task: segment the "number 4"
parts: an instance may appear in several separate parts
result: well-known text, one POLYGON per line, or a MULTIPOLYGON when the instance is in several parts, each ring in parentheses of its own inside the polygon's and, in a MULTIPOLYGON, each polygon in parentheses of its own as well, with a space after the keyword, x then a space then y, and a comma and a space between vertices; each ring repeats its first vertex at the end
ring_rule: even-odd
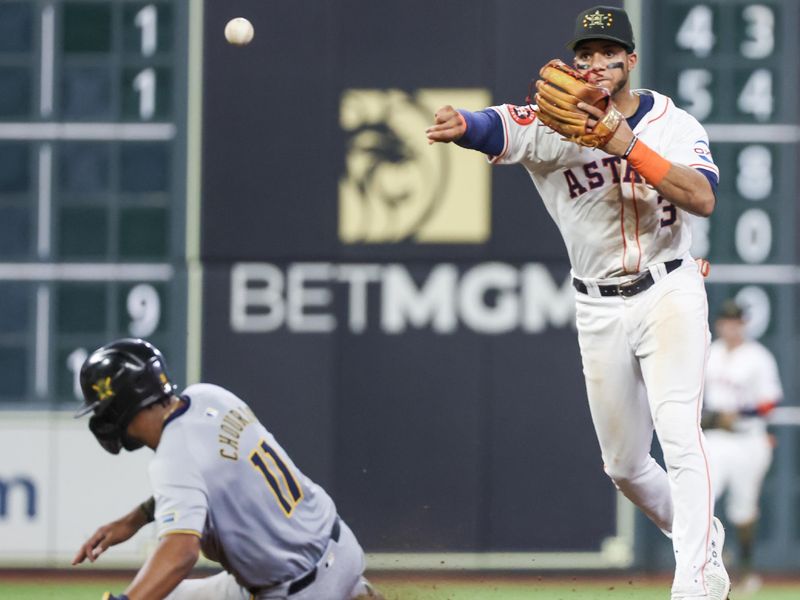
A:
POLYGON ((262 474, 287 518, 291 517, 294 510, 303 498, 303 491, 295 477, 281 457, 269 446, 265 440, 261 439, 257 447, 251 453, 249 459, 253 466, 262 474))
POLYGON ((705 58, 711 53, 715 42, 715 36, 713 32, 713 13, 711 7, 704 5, 698 5, 690 9, 676 34, 676 43, 678 47, 690 50, 698 57, 705 58))
POLYGON ((767 121, 772 115, 774 102, 772 72, 766 68, 761 68, 754 71, 745 84, 738 98, 738 108, 743 113, 753 114, 758 121, 767 121))

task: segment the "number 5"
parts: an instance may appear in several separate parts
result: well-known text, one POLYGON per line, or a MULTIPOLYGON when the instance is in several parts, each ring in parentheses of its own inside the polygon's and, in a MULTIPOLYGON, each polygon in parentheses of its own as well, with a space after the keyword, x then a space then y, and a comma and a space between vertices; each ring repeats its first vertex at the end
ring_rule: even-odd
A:
POLYGON ((687 69, 679 73, 678 80, 678 93, 680 97, 688 102, 686 110, 697 119, 702 121, 711 114, 713 106, 713 97, 708 88, 712 81, 712 75, 710 71, 706 69, 687 69))

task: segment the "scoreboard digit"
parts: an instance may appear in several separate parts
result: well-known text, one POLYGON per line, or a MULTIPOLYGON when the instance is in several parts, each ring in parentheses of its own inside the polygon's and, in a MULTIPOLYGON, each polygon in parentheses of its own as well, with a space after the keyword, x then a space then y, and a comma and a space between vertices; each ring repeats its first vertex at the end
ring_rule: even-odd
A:
POLYGON ((0 3, 0 402, 7 406, 72 407, 78 394, 76 375, 89 350, 116 337, 139 336, 154 340, 168 355, 173 376, 180 380, 184 371, 186 287, 185 278, 186 113, 188 0, 8 0, 0 3))

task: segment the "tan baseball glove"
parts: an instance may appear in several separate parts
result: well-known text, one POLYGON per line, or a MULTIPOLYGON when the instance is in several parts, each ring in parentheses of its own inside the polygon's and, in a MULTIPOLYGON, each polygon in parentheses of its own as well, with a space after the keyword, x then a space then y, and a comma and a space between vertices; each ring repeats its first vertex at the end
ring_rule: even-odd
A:
POLYGON ((610 94, 605 88, 589 83, 584 75, 559 60, 551 60, 538 72, 541 78, 536 85, 538 92, 535 97, 537 107, 535 111, 540 121, 561 135, 567 140, 581 145, 595 148, 604 146, 611 139, 624 116, 610 103, 610 94), (576 106, 580 101, 597 107, 605 112, 605 116, 591 128, 588 122, 590 115, 576 106))

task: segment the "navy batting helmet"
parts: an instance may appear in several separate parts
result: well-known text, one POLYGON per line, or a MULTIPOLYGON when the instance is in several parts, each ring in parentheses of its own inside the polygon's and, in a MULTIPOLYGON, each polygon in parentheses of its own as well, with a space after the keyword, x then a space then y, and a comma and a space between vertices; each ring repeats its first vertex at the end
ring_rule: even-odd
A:
POLYGON ((114 341, 94 351, 83 363, 80 374, 80 383, 85 402, 74 416, 79 417, 90 412, 94 413, 89 422, 90 429, 104 449, 113 454, 118 454, 123 447, 130 452, 144 445, 126 434, 127 427, 138 412, 146 407, 171 396, 175 390, 166 373, 165 363, 161 352, 150 343, 141 339, 127 338, 114 341))

